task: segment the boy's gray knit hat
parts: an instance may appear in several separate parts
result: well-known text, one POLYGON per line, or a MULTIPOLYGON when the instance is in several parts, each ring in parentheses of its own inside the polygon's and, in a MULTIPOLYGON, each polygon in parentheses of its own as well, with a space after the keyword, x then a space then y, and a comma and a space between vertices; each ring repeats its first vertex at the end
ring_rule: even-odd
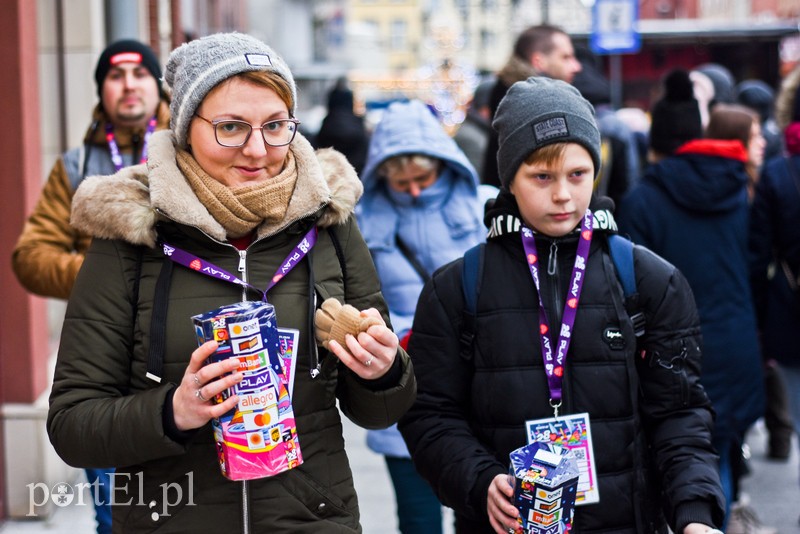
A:
POLYGON ((189 125, 197 109, 207 94, 219 83, 237 74, 249 71, 272 71, 285 79, 291 89, 293 106, 289 111, 293 117, 296 109, 296 86, 291 72, 281 57, 272 49, 260 40, 245 34, 233 32, 214 34, 183 44, 172 52, 167 61, 164 78, 172 93, 170 127, 173 131, 179 147, 185 149, 189 125))
POLYGON ((599 170, 601 139, 594 115, 594 108, 574 87, 562 81, 539 76, 515 83, 500 102, 492 125, 499 135, 499 149, 497 155, 500 181, 504 187, 508 188, 520 166, 532 152, 546 145, 561 142, 576 142, 586 148, 594 163, 595 176, 599 170))

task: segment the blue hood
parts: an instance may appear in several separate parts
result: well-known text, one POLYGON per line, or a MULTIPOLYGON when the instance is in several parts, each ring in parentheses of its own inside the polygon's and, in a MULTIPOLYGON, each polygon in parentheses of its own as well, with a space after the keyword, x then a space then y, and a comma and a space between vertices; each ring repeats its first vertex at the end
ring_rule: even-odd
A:
POLYGON ((388 107, 372 135, 366 164, 361 176, 364 186, 364 200, 368 201, 375 193, 382 179, 377 171, 381 163, 390 157, 410 153, 426 155, 442 160, 451 171, 455 181, 462 180, 475 192, 479 183, 477 173, 453 140, 449 137, 433 114, 424 103, 418 100, 412 101, 394 103, 388 107))

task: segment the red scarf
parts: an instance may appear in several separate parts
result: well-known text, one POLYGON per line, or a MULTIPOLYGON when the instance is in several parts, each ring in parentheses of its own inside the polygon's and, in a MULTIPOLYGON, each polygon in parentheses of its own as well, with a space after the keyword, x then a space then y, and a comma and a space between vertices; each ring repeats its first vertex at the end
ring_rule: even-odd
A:
POLYGON ((748 162, 748 154, 746 149, 741 141, 737 140, 701 139, 697 139, 688 142, 677 149, 675 155, 690 154, 696 154, 721 157, 738 160, 744 163, 748 162))

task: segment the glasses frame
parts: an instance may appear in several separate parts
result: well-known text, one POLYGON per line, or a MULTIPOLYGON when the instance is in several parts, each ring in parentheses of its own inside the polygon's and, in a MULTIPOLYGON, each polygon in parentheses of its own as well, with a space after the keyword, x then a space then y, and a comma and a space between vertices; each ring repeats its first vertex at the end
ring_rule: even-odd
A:
POLYGON ((196 113, 195 116, 212 125, 216 142, 222 147, 231 148, 240 148, 247 144, 254 130, 260 130, 262 139, 266 145, 276 148, 286 146, 292 143, 297 133, 298 127, 301 123, 299 120, 292 117, 284 119, 277 119, 268 121, 257 127, 245 121, 233 119, 222 119, 210 120, 196 113), (217 125, 223 123, 233 123, 231 122, 249 126, 250 130, 241 144, 234 145, 224 144, 219 140, 217 132, 217 125), (269 142, 264 135, 263 130, 265 126, 277 122, 283 122, 285 121, 292 122, 296 125, 291 138, 288 142, 281 144, 274 144, 269 142))

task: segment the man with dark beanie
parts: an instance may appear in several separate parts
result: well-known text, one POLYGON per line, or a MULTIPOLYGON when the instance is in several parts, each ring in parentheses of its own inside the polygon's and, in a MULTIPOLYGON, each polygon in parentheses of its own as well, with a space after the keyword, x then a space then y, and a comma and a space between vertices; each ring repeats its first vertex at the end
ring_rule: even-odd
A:
MULTIPOLYGON (((149 137, 154 131, 168 127, 169 117, 168 101, 160 88, 161 70, 158 60, 151 48, 135 40, 120 40, 109 45, 99 56, 94 75, 99 101, 92 114, 92 121, 81 146, 65 152, 54 164, 34 210, 27 220, 12 256, 13 269, 19 281, 28 291, 44 297, 68 299, 91 239, 71 227, 70 218, 72 199, 75 191, 86 176, 109 175, 124 167, 146 162, 149 137)), ((96 508, 99 533, 111 532, 109 474, 113 469, 86 469, 96 508)))
POLYGON ((26 223, 13 253, 13 268, 20 282, 30 292, 46 297, 68 299, 75 278, 83 260, 83 255, 89 244, 89 239, 73 230, 69 223, 71 200, 74 192, 86 176, 112 174, 123 167, 147 161, 147 141, 153 131, 168 127, 169 117, 168 103, 160 87, 161 70, 154 52, 147 46, 134 40, 122 40, 110 44, 99 57, 94 75, 99 101, 92 114, 92 121, 87 131, 82 145, 65 152, 54 164, 36 207, 26 223))

